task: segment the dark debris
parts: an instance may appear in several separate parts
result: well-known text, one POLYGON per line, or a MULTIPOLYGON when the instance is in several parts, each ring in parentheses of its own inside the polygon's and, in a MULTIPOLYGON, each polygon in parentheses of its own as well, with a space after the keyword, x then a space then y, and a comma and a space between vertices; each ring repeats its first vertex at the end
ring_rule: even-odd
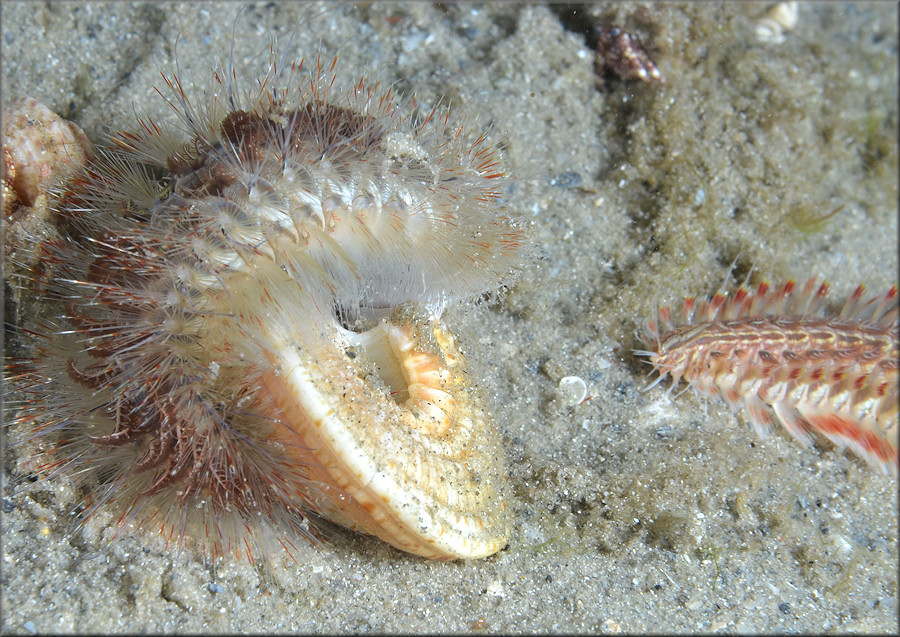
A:
POLYGON ((609 25, 595 28, 597 40, 597 56, 595 62, 595 72, 602 77, 610 70, 623 79, 637 79, 647 82, 654 82, 665 83, 665 78, 644 47, 637 35, 627 32, 619 26, 609 25))

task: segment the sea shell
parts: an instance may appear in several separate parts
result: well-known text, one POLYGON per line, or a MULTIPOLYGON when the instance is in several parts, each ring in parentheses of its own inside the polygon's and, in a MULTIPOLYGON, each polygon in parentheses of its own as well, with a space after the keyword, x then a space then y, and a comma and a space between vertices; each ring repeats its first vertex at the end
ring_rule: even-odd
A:
POLYGON ((407 313, 360 334, 338 330, 333 343, 306 354, 286 343, 272 350, 272 368, 262 374, 262 381, 286 426, 280 434, 299 465, 306 467, 310 507, 343 526, 378 536, 398 548, 434 559, 483 557, 503 548, 508 530, 503 484, 502 451, 477 398, 469 388, 463 360, 453 338, 435 318, 415 319, 407 313))
POLYGON ((83 131, 75 124, 64 120, 34 98, 26 97, 12 100, 2 108, 3 137, 3 215, 8 216, 16 205, 31 207, 40 195, 46 193, 49 188, 80 169, 93 155, 93 148, 83 131))
MULTIPOLYGON (((7 278, 14 276, 24 268, 36 266, 37 257, 30 249, 29 235, 35 236, 47 233, 53 215, 48 203, 48 195, 53 189, 62 185, 66 179, 79 172, 94 156, 94 147, 76 124, 64 120, 34 98, 27 97, 10 100, 2 109, 2 144, 3 162, 2 195, 3 222, 0 226, 2 233, 2 269, 7 278)), ((12 286, 12 296, 21 309, 26 303, 18 286, 12 286)))

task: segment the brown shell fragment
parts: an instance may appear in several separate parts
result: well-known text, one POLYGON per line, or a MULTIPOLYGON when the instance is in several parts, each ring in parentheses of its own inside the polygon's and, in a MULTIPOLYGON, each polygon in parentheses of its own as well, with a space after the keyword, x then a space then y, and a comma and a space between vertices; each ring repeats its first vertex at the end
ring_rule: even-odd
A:
POLYGON ((647 82, 656 82, 665 83, 665 78, 644 47, 641 41, 637 35, 627 32, 619 26, 609 25, 595 28, 597 38, 597 56, 595 64, 595 72, 602 77, 606 71, 610 70, 623 79, 637 79, 647 82))

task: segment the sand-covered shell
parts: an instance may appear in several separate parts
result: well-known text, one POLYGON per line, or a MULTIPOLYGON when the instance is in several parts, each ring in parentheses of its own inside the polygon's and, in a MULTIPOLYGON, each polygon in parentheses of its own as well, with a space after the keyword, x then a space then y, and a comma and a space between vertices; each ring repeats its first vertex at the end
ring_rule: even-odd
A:
MULTIPOLYGON (((30 97, 10 100, 2 109, 2 137, 3 169, 2 182, 3 220, 0 224, 2 248, 2 270, 7 278, 37 265, 39 259, 32 249, 29 237, 52 233, 52 191, 65 185, 67 179, 80 172, 94 156, 94 148, 81 129, 75 124, 62 119, 45 105, 30 97)), ((24 305, 20 285, 11 287, 12 296, 21 309, 24 305)))
POLYGON ((68 176, 81 169, 93 155, 93 147, 83 132, 76 124, 64 120, 42 103, 30 97, 12 99, 2 109, 3 158, 3 213, 6 218, 17 205, 31 207, 41 194, 45 194, 53 185, 58 185, 68 176))

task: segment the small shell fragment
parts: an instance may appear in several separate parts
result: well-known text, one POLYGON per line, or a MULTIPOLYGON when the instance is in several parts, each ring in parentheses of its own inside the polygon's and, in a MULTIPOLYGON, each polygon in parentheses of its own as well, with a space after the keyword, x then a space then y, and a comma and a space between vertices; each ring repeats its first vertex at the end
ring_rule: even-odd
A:
POLYGON ((581 378, 577 376, 565 376, 559 382, 558 387, 558 391, 560 399, 566 406, 572 406, 580 404, 587 397, 587 387, 585 381, 581 378))
POLYGON ((790 32, 795 28, 798 22, 798 3, 793 1, 779 3, 770 8, 756 23, 756 36, 759 41, 780 44, 785 40, 785 32, 790 32))
POLYGON ((61 118, 44 105, 33 98, 26 97, 13 100, 3 107, 2 117, 3 135, 3 216, 11 214, 14 202, 21 206, 32 207, 39 195, 47 192, 48 188, 81 168, 93 154, 92 145, 78 126, 61 118))
MULTIPOLYGON (((52 207, 49 195, 52 189, 63 185, 67 179, 78 173, 94 156, 94 147, 76 124, 67 121, 33 98, 27 97, 12 100, 2 108, 2 207, 3 221, 0 225, 2 249, 2 272, 10 279, 37 264, 37 256, 28 250, 28 236, 52 234, 52 207)), ((23 307, 22 286, 12 285, 11 295, 17 306, 23 307)))
POLYGON ((665 83, 665 78, 645 48, 637 35, 626 31, 621 27, 614 25, 607 25, 595 28, 597 40, 597 57, 595 63, 595 72, 602 77, 608 69, 623 79, 636 79, 646 82, 654 82, 665 83))

